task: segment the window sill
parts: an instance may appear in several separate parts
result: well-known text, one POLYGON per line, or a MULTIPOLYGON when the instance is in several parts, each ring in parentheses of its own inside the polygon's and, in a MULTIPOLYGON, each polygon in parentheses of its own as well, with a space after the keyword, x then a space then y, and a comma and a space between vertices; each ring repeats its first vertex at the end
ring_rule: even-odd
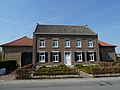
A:
POLYGON ((39 63, 45 63, 45 61, 39 61, 39 63))
POLYGON ((95 48, 93 47, 87 47, 90 48, 95 48))
POLYGON ((53 61, 53 63, 58 63, 60 61, 53 61))
POLYGON ((84 62, 81 60, 76 61, 79 63, 84 62))
POLYGON ((66 48, 71 48, 69 47, 63 47, 66 48))
POLYGON ((89 60, 89 62, 94 62, 96 60, 89 60))

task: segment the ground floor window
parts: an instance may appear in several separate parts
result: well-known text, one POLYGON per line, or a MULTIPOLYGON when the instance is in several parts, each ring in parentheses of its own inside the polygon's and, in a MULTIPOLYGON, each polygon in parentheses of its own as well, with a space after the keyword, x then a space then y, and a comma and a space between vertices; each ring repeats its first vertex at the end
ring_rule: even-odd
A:
POLYGON ((48 53, 43 51, 42 53, 41 51, 37 53, 37 62, 48 62, 48 53))
POLYGON ((45 52, 40 52, 39 55, 39 62, 45 62, 45 52))
POLYGON ((61 54, 60 52, 51 52, 51 62, 60 62, 61 54))
POLYGON ((94 52, 87 52, 87 61, 95 61, 96 59, 96 53, 94 52))
POLYGON ((83 60, 82 61, 83 56, 82 58, 82 52, 75 52, 75 60, 78 62, 82 62, 83 60))
POLYGON ((78 51, 76 52, 75 53, 75 61, 78 62, 83 62, 85 60, 84 53, 85 52, 78 51))

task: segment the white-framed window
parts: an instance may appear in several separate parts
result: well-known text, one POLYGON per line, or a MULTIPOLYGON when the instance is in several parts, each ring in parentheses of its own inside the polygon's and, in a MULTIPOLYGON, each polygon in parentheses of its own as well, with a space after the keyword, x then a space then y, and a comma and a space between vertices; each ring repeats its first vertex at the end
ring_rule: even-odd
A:
POLYGON ((40 40, 40 48, 45 48, 45 39, 43 38, 38 39, 40 40))
POLYGON ((68 48, 70 47, 70 39, 65 39, 65 47, 68 48))
POLYGON ((88 42, 88 46, 89 48, 93 48, 93 40, 89 39, 88 42))
POLYGON ((76 47, 79 48, 81 47, 81 39, 77 38, 76 41, 76 47))
POLYGON ((87 57, 88 55, 88 61, 95 61, 95 54, 94 56, 95 52, 90 51, 90 53, 89 51, 87 57))
POLYGON ((54 53, 56 52, 52 53, 52 56, 53 60, 51 61, 55 62, 59 62, 59 53, 54 53))
POLYGON ((39 62, 45 62, 45 52, 39 52, 39 62))
POLYGON ((52 41, 52 47, 54 48, 58 48, 58 38, 53 38, 52 41))
POLYGON ((82 56, 82 52, 76 52, 76 58, 78 62, 82 62, 83 61, 82 56))

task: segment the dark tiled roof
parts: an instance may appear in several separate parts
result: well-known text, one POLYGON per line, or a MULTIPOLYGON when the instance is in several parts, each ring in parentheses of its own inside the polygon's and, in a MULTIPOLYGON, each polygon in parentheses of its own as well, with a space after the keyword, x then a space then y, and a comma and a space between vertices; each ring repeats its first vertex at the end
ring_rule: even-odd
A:
POLYGON ((101 46, 108 47, 117 47, 115 45, 109 44, 102 41, 97 42, 99 43, 99 46, 103 47, 101 46))
POLYGON ((33 39, 29 38, 26 36, 23 37, 8 43, 1 45, 0 44, 1 47, 8 46, 33 46, 33 39))
POLYGON ((97 35, 97 34, 88 28, 89 27, 83 26, 74 26, 60 25, 37 25, 36 29, 34 33, 35 34, 64 34, 77 35, 97 35))

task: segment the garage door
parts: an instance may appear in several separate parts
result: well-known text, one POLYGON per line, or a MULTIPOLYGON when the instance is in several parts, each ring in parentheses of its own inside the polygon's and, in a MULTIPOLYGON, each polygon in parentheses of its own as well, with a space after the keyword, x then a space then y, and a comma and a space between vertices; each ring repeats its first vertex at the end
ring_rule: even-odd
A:
POLYGON ((25 66, 25 65, 33 63, 32 62, 32 52, 23 52, 25 53, 21 53, 21 66, 25 66))

